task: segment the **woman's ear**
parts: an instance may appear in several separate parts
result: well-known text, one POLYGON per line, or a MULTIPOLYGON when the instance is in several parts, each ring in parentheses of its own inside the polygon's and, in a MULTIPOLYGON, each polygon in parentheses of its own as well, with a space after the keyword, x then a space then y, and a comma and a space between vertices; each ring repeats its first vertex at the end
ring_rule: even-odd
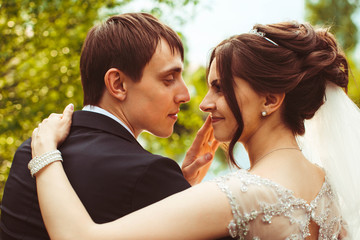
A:
POLYGON ((104 82, 107 89, 110 94, 111 95, 121 101, 125 100, 127 93, 127 85, 125 79, 126 81, 127 76, 121 71, 115 68, 110 68, 106 73, 104 77, 104 82))
POLYGON ((265 111, 267 116, 279 109, 281 106, 285 97, 285 93, 280 93, 276 94, 272 93, 269 93, 265 95, 264 107, 263 111, 265 111))

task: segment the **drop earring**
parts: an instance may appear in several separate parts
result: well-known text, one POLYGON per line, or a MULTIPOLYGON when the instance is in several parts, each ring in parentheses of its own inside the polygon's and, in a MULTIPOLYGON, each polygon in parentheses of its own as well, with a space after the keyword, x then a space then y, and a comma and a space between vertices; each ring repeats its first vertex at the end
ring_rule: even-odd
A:
POLYGON ((262 111, 261 114, 264 118, 267 114, 267 112, 266 111, 262 111))

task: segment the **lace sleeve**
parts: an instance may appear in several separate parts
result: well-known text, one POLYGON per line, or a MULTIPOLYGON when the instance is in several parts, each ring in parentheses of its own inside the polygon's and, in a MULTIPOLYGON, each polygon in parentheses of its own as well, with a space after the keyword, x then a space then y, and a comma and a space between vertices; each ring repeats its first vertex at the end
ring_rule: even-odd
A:
MULTIPOLYGON (((216 179, 214 180, 219 188, 222 190, 227 197, 230 205, 233 217, 228 226, 229 234, 233 238, 244 236, 248 235, 250 232, 252 223, 256 223, 256 219, 257 219, 261 212, 261 208, 260 203, 264 201, 273 201, 273 197, 259 197, 260 191, 263 191, 263 186, 259 185, 247 178, 247 176, 240 173, 234 173, 216 179)), ((271 222, 271 218, 264 216, 262 221, 266 221, 271 222)), ((251 239, 261 239, 255 236, 251 239)))
POLYGON ((309 226, 311 222, 316 223, 319 227, 319 239, 323 240, 328 239, 343 239, 345 232, 342 225, 343 224, 338 204, 331 188, 326 179, 316 198, 309 203, 300 198, 296 198, 293 192, 270 180, 249 173, 243 170, 233 173, 213 180, 221 190, 227 196, 231 209, 233 217, 228 226, 230 236, 234 238, 243 239, 264 240, 283 239, 290 240, 307 238, 310 234, 309 226))
POLYGON ((225 182, 225 178, 219 178, 214 180, 217 184, 220 189, 224 192, 228 199, 230 204, 233 217, 228 226, 229 233, 232 238, 234 238, 237 236, 238 232, 238 228, 236 223, 239 222, 240 217, 241 215, 236 201, 229 187, 225 182))
POLYGON ((232 238, 243 239, 251 239, 255 240, 264 239, 304 239, 308 233, 307 224, 309 220, 305 210, 306 206, 303 201, 294 198, 291 191, 285 189, 268 180, 258 177, 241 170, 234 173, 213 180, 227 197, 232 211, 233 218, 228 225, 229 234, 232 238))

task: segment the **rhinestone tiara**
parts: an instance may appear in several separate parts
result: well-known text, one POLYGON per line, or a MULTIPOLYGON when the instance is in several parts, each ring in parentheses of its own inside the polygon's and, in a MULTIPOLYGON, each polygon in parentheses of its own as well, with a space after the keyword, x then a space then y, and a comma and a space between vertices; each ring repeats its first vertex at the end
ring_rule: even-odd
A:
POLYGON ((280 46, 272 40, 266 37, 265 38, 265 33, 260 31, 257 31, 259 30, 255 28, 255 29, 250 30, 249 33, 252 34, 259 36, 265 39, 276 46, 280 46))

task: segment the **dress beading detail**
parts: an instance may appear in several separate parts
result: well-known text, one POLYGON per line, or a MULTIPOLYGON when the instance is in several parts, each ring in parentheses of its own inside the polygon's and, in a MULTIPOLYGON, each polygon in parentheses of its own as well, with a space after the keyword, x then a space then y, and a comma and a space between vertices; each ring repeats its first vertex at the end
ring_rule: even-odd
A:
MULTIPOLYGON (((295 197, 293 192, 278 184, 272 181, 250 173, 245 170, 239 170, 239 171, 214 179, 218 186, 226 195, 230 204, 233 217, 228 226, 229 233, 232 238, 243 239, 251 239, 255 240, 268 239, 257 236, 250 236, 250 231, 253 223, 259 218, 264 226, 273 224, 273 217, 283 217, 287 219, 289 224, 297 226, 297 231, 286 237, 286 240, 291 240, 304 239, 310 235, 309 225, 312 220, 319 226, 319 240, 332 239, 338 239, 342 225, 342 217, 336 211, 338 207, 337 199, 331 188, 326 177, 320 191, 313 201, 309 203, 302 199, 295 197), (246 198, 246 194, 250 194, 249 189, 256 187, 265 187, 266 191, 271 191, 275 193, 276 197, 276 202, 270 202, 265 199, 257 202, 254 209, 245 208, 240 204, 245 204, 234 196, 239 194, 246 198), (229 180, 236 181, 236 188, 228 186, 229 180)), ((261 229, 257 229, 252 232, 259 232, 261 229)))

